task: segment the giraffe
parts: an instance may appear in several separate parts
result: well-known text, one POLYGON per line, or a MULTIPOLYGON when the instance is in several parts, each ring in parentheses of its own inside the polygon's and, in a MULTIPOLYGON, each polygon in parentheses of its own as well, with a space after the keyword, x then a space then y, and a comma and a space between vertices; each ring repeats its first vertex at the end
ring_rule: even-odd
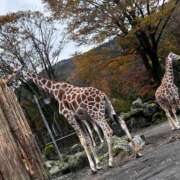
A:
POLYGON ((155 93, 155 97, 157 102, 160 106, 165 112, 170 126, 172 130, 179 129, 180 129, 180 123, 176 115, 176 109, 179 108, 180 108, 180 102, 178 90, 177 86, 174 84, 173 65, 173 61, 178 60, 180 59, 180 56, 170 52, 166 58, 166 60, 165 73, 161 82, 161 84, 158 88, 155 93))
POLYGON ((105 143, 104 142, 102 134, 100 131, 99 127, 98 126, 95 122, 90 122, 90 124, 86 121, 84 121, 84 123, 86 127, 92 141, 93 146, 96 147, 97 145, 93 135, 93 131, 92 131, 91 127, 92 126, 98 136, 99 139, 101 144, 105 143), (91 123, 91 126, 90 125, 91 123))
POLYGON ((29 72, 24 75, 27 79, 32 81, 39 87, 50 94, 52 94, 57 101, 59 105, 59 113, 63 115, 67 120, 69 124, 73 127, 76 133, 79 138, 80 142, 84 149, 88 159, 90 167, 93 173, 97 172, 101 168, 99 164, 100 162, 95 151, 88 133, 87 132, 87 128, 82 124, 86 124, 87 116, 93 124, 97 124, 102 130, 108 146, 109 161, 108 162, 109 167, 113 167, 112 144, 112 134, 113 134, 112 130, 105 119, 106 112, 109 117, 117 122, 119 125, 125 132, 133 145, 133 149, 138 158, 141 154, 139 153, 140 147, 133 142, 133 139, 124 121, 118 117, 109 99, 104 92, 92 87, 80 87, 64 82, 58 82, 50 80, 29 72), (87 115, 81 117, 81 114, 87 115))

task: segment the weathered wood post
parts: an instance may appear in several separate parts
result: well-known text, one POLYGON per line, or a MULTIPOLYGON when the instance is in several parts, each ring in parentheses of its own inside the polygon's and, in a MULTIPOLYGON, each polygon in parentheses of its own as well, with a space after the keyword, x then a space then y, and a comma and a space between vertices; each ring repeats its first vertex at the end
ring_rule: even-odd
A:
POLYGON ((32 179, 43 180, 48 179, 43 164, 39 150, 34 137, 23 112, 12 89, 7 86, 1 78, 0 81, 0 180, 28 180, 32 179))

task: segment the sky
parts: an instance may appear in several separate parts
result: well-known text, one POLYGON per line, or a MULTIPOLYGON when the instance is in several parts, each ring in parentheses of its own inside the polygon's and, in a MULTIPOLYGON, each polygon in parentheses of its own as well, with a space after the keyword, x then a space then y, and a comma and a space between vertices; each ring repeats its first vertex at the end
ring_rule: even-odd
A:
MULTIPOLYGON (((29 10, 36 11, 46 12, 46 10, 42 3, 41 4, 41 0, 0 0, 0 15, 4 15, 8 13, 25 10, 29 10)), ((91 46, 84 46, 78 47, 76 43, 74 42, 70 42, 66 44, 60 56, 61 60, 64 59, 66 59, 72 57, 75 52, 84 52, 93 47, 91 46)))

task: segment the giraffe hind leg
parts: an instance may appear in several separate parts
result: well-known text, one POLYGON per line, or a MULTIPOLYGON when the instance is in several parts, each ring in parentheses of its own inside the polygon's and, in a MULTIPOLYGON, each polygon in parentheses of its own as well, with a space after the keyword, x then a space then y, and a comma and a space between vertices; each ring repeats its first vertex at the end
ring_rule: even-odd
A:
POLYGON ((81 121, 79 120, 78 116, 71 113, 63 115, 68 119, 68 121, 70 124, 74 129, 80 141, 80 142, 84 149, 88 159, 90 167, 93 173, 96 173, 97 171, 95 164, 92 158, 91 153, 89 146, 89 143, 91 143, 91 141, 89 141, 89 137, 88 139, 86 135, 86 130, 83 125, 81 121))
POLYGON ((176 128, 179 129, 180 129, 180 123, 177 117, 176 112, 176 110, 173 106, 172 111, 173 115, 175 119, 174 122, 176 124, 176 128))
POLYGON ((176 129, 176 125, 174 120, 171 115, 169 111, 165 109, 165 111, 167 118, 169 122, 169 124, 172 130, 175 130, 176 129))
POLYGON ((93 136, 93 133, 90 127, 90 126, 86 120, 83 121, 83 122, 85 125, 88 131, 90 137, 92 141, 93 146, 96 147, 97 145, 95 140, 93 136))
POLYGON ((112 147, 112 134, 113 134, 112 130, 105 119, 106 118, 103 118, 99 119, 95 119, 97 124, 99 125, 103 132, 105 138, 107 142, 108 148, 109 160, 108 164, 110 168, 111 167, 113 166, 113 162, 112 147))
POLYGON ((88 148, 90 148, 89 150, 91 151, 93 158, 94 161, 95 159, 95 168, 98 170, 102 168, 99 166, 99 164, 100 162, 96 153, 96 151, 95 151, 93 146, 92 143, 93 135, 91 140, 91 135, 89 133, 88 128, 90 128, 88 124, 87 126, 88 122, 86 120, 82 120, 78 118, 77 119, 78 123, 81 124, 81 128, 83 132, 84 133, 86 138, 88 142, 88 148))
POLYGON ((94 129, 96 132, 99 138, 101 143, 104 143, 104 141, 101 133, 99 128, 96 124, 96 123, 93 122, 93 125, 94 129))
POLYGON ((160 99, 157 99, 157 101, 160 106, 164 111, 169 122, 169 124, 172 130, 175 130, 176 129, 176 125, 173 118, 172 117, 170 112, 169 109, 171 109, 170 105, 164 103, 164 101, 160 99))

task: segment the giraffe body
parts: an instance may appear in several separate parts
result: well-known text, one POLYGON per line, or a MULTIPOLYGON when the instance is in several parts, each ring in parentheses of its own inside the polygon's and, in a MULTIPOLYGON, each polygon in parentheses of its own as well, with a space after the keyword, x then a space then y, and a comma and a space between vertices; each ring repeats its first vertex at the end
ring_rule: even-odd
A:
POLYGON ((180 129, 180 124, 178 119, 176 115, 176 111, 179 107, 180 109, 180 102, 178 89, 176 85, 174 84, 173 65, 173 60, 179 59, 180 57, 180 56, 177 55, 173 53, 169 53, 168 57, 166 59, 166 68, 164 76, 162 80, 161 84, 156 91, 155 95, 156 99, 156 100, 162 109, 164 110, 169 121, 170 127, 171 125, 172 130, 176 129, 180 129))
MULTIPOLYGON (((104 92, 92 87, 77 87, 65 82, 54 82, 49 80, 27 72, 27 78, 49 93, 53 95, 58 102, 59 106, 59 113, 63 115, 67 120, 69 124, 73 127, 86 153, 91 168, 94 173, 96 170, 101 168, 99 165, 99 161, 95 151, 88 131, 87 124, 87 119, 89 119, 93 125, 98 125, 102 129, 103 133, 108 145, 109 159, 109 166, 113 166, 112 146, 112 142, 111 138, 113 133, 111 128, 108 124, 105 118, 106 114, 112 119, 117 121, 125 132, 130 140, 133 141, 132 137, 124 121, 122 119, 119 123, 119 120, 110 101, 104 92)), ((138 149, 134 147, 135 153, 138 149)))

